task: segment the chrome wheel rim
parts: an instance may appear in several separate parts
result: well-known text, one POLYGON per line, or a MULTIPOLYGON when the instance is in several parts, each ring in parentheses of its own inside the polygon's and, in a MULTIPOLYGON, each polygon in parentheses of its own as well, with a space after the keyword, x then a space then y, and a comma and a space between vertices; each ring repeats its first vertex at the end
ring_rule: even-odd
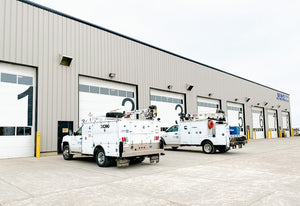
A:
POLYGON ((205 152, 210 152, 212 148, 210 144, 205 144, 204 148, 205 152))
POLYGON ((69 149, 65 149, 63 152, 63 154, 66 158, 67 157, 69 156, 69 149))
POLYGON ((105 156, 103 152, 99 152, 97 156, 98 162, 101 164, 103 164, 105 160, 105 156))

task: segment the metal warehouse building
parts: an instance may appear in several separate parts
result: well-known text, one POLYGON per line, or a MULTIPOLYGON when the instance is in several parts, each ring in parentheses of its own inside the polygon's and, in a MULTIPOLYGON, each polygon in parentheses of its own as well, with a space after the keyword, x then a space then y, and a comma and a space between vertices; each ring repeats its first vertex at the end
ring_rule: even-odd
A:
POLYGON ((256 138, 266 138, 270 131, 273 138, 278 137, 280 133, 290 134, 290 111, 289 94, 285 93, 172 53, 148 44, 47 8, 25 0, 0 0, 0 157, 2 158, 34 156, 36 130, 41 132, 41 152, 58 151, 59 138, 70 131, 74 131, 90 113, 97 116, 103 115, 108 111, 119 108, 124 108, 128 110, 146 108, 151 104, 158 105, 158 115, 161 119, 162 129, 173 125, 179 117, 178 113, 214 112, 218 109, 225 110, 230 126, 240 126, 242 133, 247 134, 248 129, 252 139, 256 130, 256 138))

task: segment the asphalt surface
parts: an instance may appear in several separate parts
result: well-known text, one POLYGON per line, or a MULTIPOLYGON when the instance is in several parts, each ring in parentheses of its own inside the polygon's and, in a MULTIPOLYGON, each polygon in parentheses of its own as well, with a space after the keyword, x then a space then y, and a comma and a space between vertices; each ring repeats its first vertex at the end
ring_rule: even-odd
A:
POLYGON ((148 158, 141 164, 132 165, 126 168, 119 168, 115 167, 103 168, 98 167, 92 158, 77 158, 71 161, 64 161, 61 155, 38 158, 0 159, 0 205, 103 205, 127 205, 160 206, 173 205, 179 206, 190 205, 300 205, 300 136, 288 138, 250 141, 244 148, 230 151, 224 154, 217 153, 212 155, 203 154, 201 148, 191 147, 182 147, 177 151, 167 150, 165 156, 161 156, 160 164, 149 164, 148 158))

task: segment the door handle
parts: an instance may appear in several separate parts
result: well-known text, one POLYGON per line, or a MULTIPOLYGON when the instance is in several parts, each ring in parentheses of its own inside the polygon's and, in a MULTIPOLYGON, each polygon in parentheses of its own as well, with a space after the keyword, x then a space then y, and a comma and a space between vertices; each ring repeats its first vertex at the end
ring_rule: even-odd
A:
POLYGON ((82 137, 79 139, 82 140, 82 137))

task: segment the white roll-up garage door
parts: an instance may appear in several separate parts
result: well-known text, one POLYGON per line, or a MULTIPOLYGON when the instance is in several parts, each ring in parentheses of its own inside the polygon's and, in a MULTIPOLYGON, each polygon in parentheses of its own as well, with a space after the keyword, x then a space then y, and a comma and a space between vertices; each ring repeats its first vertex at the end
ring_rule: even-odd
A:
POLYGON ((253 137, 254 139, 255 135, 254 131, 256 131, 256 139, 261 139, 265 138, 264 118, 263 109, 264 108, 253 107, 252 110, 253 129, 253 137))
POLYGON ((150 94, 151 105, 155 105, 157 106, 157 110, 158 116, 161 120, 161 126, 162 130, 164 130, 169 127, 175 124, 175 121, 179 122, 180 118, 179 115, 181 112, 185 113, 184 102, 184 95, 182 94, 175 93, 162 91, 153 89, 151 89, 150 94))
POLYGON ((0 107, 0 158, 6 158, 23 157, 34 156, 35 134, 35 97, 36 83, 35 78, 36 70, 32 68, 2 63, 0 63, 0 97, 1 95, 0 107))
POLYGON ((284 112, 283 110, 282 115, 282 125, 283 131, 282 131, 285 135, 286 137, 290 137, 290 127, 289 118, 289 114, 288 112, 284 112))
POLYGON ((114 110, 129 111, 136 109, 136 86, 130 85, 92 78, 84 77, 79 77, 79 121, 81 124, 83 119, 88 119, 90 113, 95 117, 105 116, 107 112, 114 110))
POLYGON ((218 110, 220 109, 220 100, 209 99, 207 98, 198 97, 197 99, 198 113, 202 113, 202 112, 206 113, 206 112, 210 113, 214 113, 218 110))
POLYGON ((271 132, 272 138, 277 138, 278 136, 277 120, 277 114, 276 110, 268 110, 268 127, 271 132))
POLYGON ((227 113, 229 126, 239 126, 241 134, 245 134, 244 123, 244 109, 243 104, 227 102, 227 113))

